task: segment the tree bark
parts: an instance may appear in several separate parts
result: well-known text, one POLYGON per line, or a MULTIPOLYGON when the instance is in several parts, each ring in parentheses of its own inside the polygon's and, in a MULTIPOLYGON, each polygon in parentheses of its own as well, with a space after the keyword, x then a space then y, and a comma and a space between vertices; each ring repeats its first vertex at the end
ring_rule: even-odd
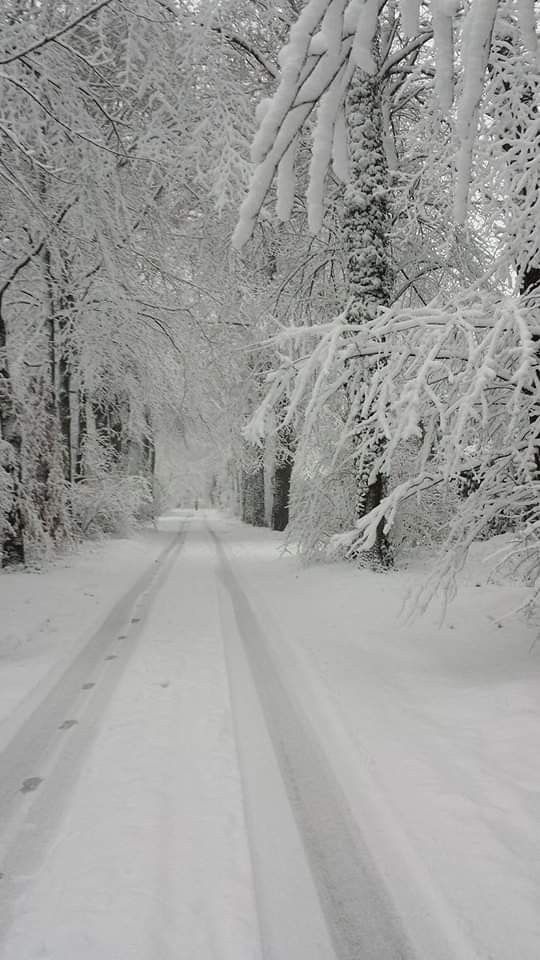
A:
MULTIPOLYGON (((343 230, 347 259, 347 277, 350 302, 348 317, 351 323, 357 324, 370 319, 380 307, 389 305, 392 281, 392 272, 390 266, 388 192, 389 183, 387 161, 383 142, 381 93, 378 78, 357 69, 348 92, 346 111, 351 169, 350 181, 345 188, 343 230)), ((385 443, 383 435, 375 436, 368 455, 359 455, 356 461, 357 477, 356 517, 360 519, 381 502, 387 491, 387 478, 373 469, 385 443)), ((363 557, 378 566, 389 567, 393 564, 391 546, 382 522, 378 525, 375 546, 363 557)), ((361 435, 363 426, 360 418, 357 422, 357 436, 361 435)), ((366 366, 365 377, 369 379, 369 370, 366 366)))
POLYGON ((289 521, 289 507, 290 487, 293 464, 293 459, 289 457, 276 464, 273 480, 273 499, 271 521, 271 529, 278 531, 284 531, 288 525, 289 521))
POLYGON ((66 290, 62 290, 59 300, 59 311, 56 324, 57 381, 57 393, 56 397, 59 422, 62 440, 63 454, 64 475, 67 481, 72 482, 74 478, 75 466, 73 459, 73 413, 71 408, 72 398, 72 366, 66 341, 66 331, 68 327, 68 319, 73 310, 74 298, 67 290, 67 277, 62 280, 66 285, 66 290))
POLYGON ((78 399, 78 421, 76 445, 76 458, 74 478, 77 482, 84 479, 86 471, 85 456, 85 452, 88 428, 87 419, 87 400, 84 390, 80 389, 78 399))
POLYGON ((260 527, 265 526, 265 502, 264 469, 262 464, 257 464, 251 471, 244 471, 242 479, 242 520, 251 525, 260 527))
POLYGON ((0 528, 0 559, 2 567, 25 562, 24 522, 21 504, 22 482, 22 435, 10 373, 9 362, 7 354, 7 329, 2 310, 2 302, 0 297, 0 467, 5 473, 9 490, 10 503, 6 511, 6 529, 0 528))
POLYGON ((66 519, 63 484, 66 474, 65 454, 59 410, 59 370, 58 327, 62 301, 61 290, 62 281, 57 281, 53 274, 51 254, 46 244, 43 251, 45 279, 48 295, 48 310, 44 325, 46 341, 46 354, 40 383, 35 384, 36 395, 43 410, 43 427, 39 440, 39 450, 35 465, 36 492, 37 500, 35 506, 39 514, 44 534, 55 542, 61 540, 66 531, 66 519))
POLYGON ((145 411, 145 422, 147 427, 147 431, 143 438, 143 443, 145 471, 152 481, 155 473, 156 454, 153 431, 150 413, 147 408, 145 411))
POLYGON ((72 423, 71 400, 71 372, 69 364, 63 350, 60 354, 58 365, 58 411, 62 438, 64 473, 66 480, 73 482, 74 466, 72 460, 72 423))
POLYGON ((54 318, 47 318, 46 327, 48 354, 40 379, 36 378, 33 386, 36 408, 41 411, 41 428, 39 433, 37 450, 32 450, 25 440, 25 449, 29 452, 24 461, 30 463, 29 470, 34 472, 34 508, 39 517, 44 536, 56 541, 60 540, 65 532, 65 521, 62 489, 64 474, 57 405, 56 406, 54 318))
POLYGON ((274 471, 273 479, 271 523, 271 529, 281 532, 285 530, 289 522, 289 509, 291 478, 294 464, 293 439, 293 430, 289 427, 279 431, 277 436, 278 444, 278 449, 274 471))

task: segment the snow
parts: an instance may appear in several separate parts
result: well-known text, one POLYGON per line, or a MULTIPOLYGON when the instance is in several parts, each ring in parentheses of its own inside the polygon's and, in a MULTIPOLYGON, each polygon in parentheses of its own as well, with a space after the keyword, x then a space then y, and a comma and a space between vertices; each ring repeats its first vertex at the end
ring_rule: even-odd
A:
MULTIPOLYGON (((233 242, 239 250, 250 237, 277 170, 285 189, 279 216, 290 207, 287 198, 290 194, 290 158, 282 159, 308 119, 315 103, 318 107, 309 179, 308 202, 311 231, 318 232, 322 221, 324 180, 330 157, 332 140, 343 98, 340 76, 347 70, 345 85, 351 80, 355 65, 371 75, 377 71, 372 49, 381 10, 377 0, 310 0, 303 9, 278 57, 281 70, 280 83, 274 95, 257 113, 259 125, 252 144, 252 159, 255 166, 247 196, 241 207, 233 242)), ((484 92, 486 71, 499 0, 475 0, 466 9, 462 60, 464 78, 457 108, 457 131, 460 143, 457 164, 454 211, 456 222, 462 225, 466 217, 480 102, 484 92)), ((432 0, 430 5, 436 63, 435 88, 442 114, 450 115, 455 93, 453 20, 460 7, 459 0, 432 0)), ((538 48, 535 0, 517 0, 517 11, 524 46, 535 58, 538 48)), ((399 6, 405 35, 414 38, 419 34, 419 0, 400 0, 399 6)))
POLYGON ((320 56, 327 52, 328 46, 327 38, 324 31, 322 30, 312 37, 309 47, 309 54, 312 56, 320 56))
MULTIPOLYGON (((315 234, 321 229, 323 217, 323 202, 325 177, 331 159, 336 115, 345 95, 347 71, 342 69, 342 75, 333 79, 320 99, 317 111, 317 119, 314 131, 307 194, 308 225, 311 232, 315 234)), ((320 61, 313 73, 311 80, 315 81, 324 63, 324 71, 329 78, 334 77, 340 62, 342 24, 344 8, 344 0, 330 4, 324 19, 322 31, 326 40, 326 58, 320 61)), ((303 95, 310 97, 309 88, 303 95)), ((325 89, 326 83, 320 88, 325 89)))
POLYGON ((404 32, 406 37, 412 37, 416 36, 419 30, 420 8, 419 0, 400 0, 399 6, 404 32))
POLYGON ((279 86, 271 101, 270 107, 265 111, 264 116, 252 145, 252 159, 256 162, 261 162, 272 148, 285 115, 294 102, 296 91, 296 85, 299 79, 311 41, 311 36, 324 15, 328 0, 311 0, 291 28, 288 42, 281 50, 278 58, 281 69, 281 78, 279 86))
POLYGON ((457 223, 463 223, 466 215, 468 193, 471 176, 473 149, 477 126, 478 110, 484 89, 484 78, 489 56, 492 34, 498 7, 498 0, 475 0, 468 11, 463 30, 466 39, 464 53, 464 75, 463 88, 458 106, 457 129, 460 140, 460 147, 457 164, 457 178, 455 190, 455 215, 457 223))
POLYGON ((369 74, 374 74, 377 68, 372 53, 372 46, 377 28, 379 11, 379 5, 378 0, 365 0, 361 7, 351 53, 351 61, 369 74))
POLYGON ((521 33, 525 47, 531 54, 536 55, 538 50, 538 39, 537 32, 538 28, 537 17, 537 13, 535 7, 535 0, 517 0, 517 8, 521 33))
POLYGON ((276 213, 279 219, 285 221, 289 219, 291 215, 294 202, 296 186, 295 164, 298 147, 298 138, 295 138, 284 154, 278 166, 277 181, 277 194, 276 213))
POLYGON ((336 117, 332 147, 332 164, 335 175, 344 183, 348 181, 350 174, 350 160, 344 106, 338 112, 336 117))
MULTIPOLYGON (((270 151, 262 162, 255 166, 251 180, 249 190, 240 208, 238 221, 232 237, 232 245, 239 250, 250 238, 262 206, 274 177, 276 168, 287 153, 295 138, 297 132, 302 126, 304 119, 311 113, 312 106, 308 103, 296 108, 285 116, 276 139, 270 151)), ((287 189, 291 190, 290 177, 287 182, 287 189)))
MULTIPOLYGON (((337 78, 329 89, 320 100, 317 112, 317 120, 313 136, 313 142, 309 173, 309 181, 306 195, 308 215, 308 223, 311 233, 316 234, 321 229, 323 220, 323 211, 324 185, 332 154, 336 136, 335 125, 340 106, 343 102, 348 82, 350 78, 351 67, 347 64, 343 70, 343 75, 337 78)), ((343 154, 338 154, 341 160, 343 154)))
POLYGON ((322 960, 333 956, 330 941, 318 904, 317 893, 305 859, 263 713, 241 645, 232 602, 222 585, 220 591, 221 620, 226 639, 229 679, 231 687, 234 722, 246 801, 246 814, 252 842, 252 854, 257 882, 257 895, 262 938, 265 944, 265 957, 278 958, 292 956, 297 960, 322 960), (280 851, 280 857, 275 856, 276 849, 280 851))
POLYGON ((260 100, 256 108, 255 116, 258 123, 261 123, 271 105, 271 98, 265 97, 260 100))
POLYGON ((53 683, 58 674, 97 628, 118 596, 126 592, 153 563, 170 539, 170 533, 149 531, 133 539, 120 539, 85 544, 75 553, 68 553, 39 572, 11 572, 0 577, 0 749, 11 731, 53 683))
POLYGON ((424 576, 428 561, 411 570, 383 576, 339 564, 299 570, 293 556, 278 558, 280 538, 267 532, 242 530, 230 523, 226 541, 252 597, 302 702, 329 756, 336 758, 340 779, 373 840, 372 851, 385 872, 395 898, 409 915, 417 943, 428 945, 419 956, 487 957, 504 960, 511 956, 532 960, 538 956, 540 873, 540 779, 537 762, 540 739, 540 657, 535 625, 507 615, 527 599, 527 588, 505 580, 488 583, 490 544, 476 546, 464 582, 444 627, 438 627, 438 613, 406 626, 398 619, 406 592, 424 576), (426 915, 434 918, 440 941, 426 928, 426 915))
POLYGON ((432 16, 436 62, 435 87, 441 109, 446 115, 450 110, 452 105, 454 92, 454 66, 453 29, 452 18, 446 11, 442 0, 432 0, 432 16))
MULTIPOLYGON (((96 685, 72 705, 73 728, 53 735, 50 747, 34 756, 26 776, 42 776, 40 788, 23 798, 16 826, 0 826, 5 913, 0 909, 1 960, 128 960, 223 960, 336 960, 347 955, 380 960, 400 955, 417 960, 537 960, 540 931, 540 780, 537 761, 540 738, 540 652, 533 623, 507 613, 527 600, 529 588, 500 576, 489 582, 491 543, 476 545, 445 625, 439 627, 436 612, 410 624, 399 619, 404 596, 427 575, 429 556, 404 570, 384 575, 339 564, 301 568, 292 554, 282 554, 282 537, 209 512, 171 515, 161 526, 187 530, 140 599, 135 625, 121 643, 111 636, 115 655, 96 685), (368 880, 361 897, 358 892, 357 855, 368 880), (361 954, 350 949, 365 935, 361 954), (370 923, 382 940, 374 946, 370 923)), ((81 611, 94 610, 92 626, 158 555, 156 542, 109 543, 40 574, 6 575, 0 585, 12 580, 16 630, 40 638, 37 626, 49 614, 70 652, 82 642, 81 611), (100 604, 99 615, 80 589, 91 586, 100 604)), ((59 645, 48 637, 45 644, 51 664, 59 645)), ((27 690, 37 678, 29 656, 27 690)))
POLYGON ((349 0, 344 13, 344 34, 354 34, 356 30, 363 2, 363 0, 349 0))
MULTIPOLYGON (((280 83, 269 105, 264 107, 262 118, 252 144, 251 156, 255 165, 248 192, 240 208, 238 221, 232 240, 234 246, 239 250, 251 236, 260 210, 279 166, 285 157, 281 180, 284 195, 279 202, 279 214, 290 206, 291 184, 290 161, 294 158, 291 154, 287 157, 289 149, 323 92, 334 83, 342 59, 340 27, 343 14, 344 0, 310 0, 291 28, 288 41, 278 56, 281 69, 280 83), (312 39, 324 17, 322 32, 328 50, 317 58, 310 54, 312 39)), ((323 149, 329 160, 335 118, 331 117, 330 129, 325 134, 323 149)))
MULTIPOLYGON (((211 548, 203 539, 179 557, 148 619, 143 639, 105 717, 53 844, 43 850, 34 838, 30 846, 19 843, 15 860, 19 870, 38 874, 28 893, 22 895, 1 959, 95 960, 99 957, 186 957, 260 960, 251 877, 220 632, 211 548)), ((41 788, 49 788, 50 796, 40 798, 42 807, 63 804, 55 788, 54 769, 41 788)), ((84 712, 77 727, 68 736, 77 735, 83 726, 84 712)), ((38 811, 33 822, 46 829, 38 811)))

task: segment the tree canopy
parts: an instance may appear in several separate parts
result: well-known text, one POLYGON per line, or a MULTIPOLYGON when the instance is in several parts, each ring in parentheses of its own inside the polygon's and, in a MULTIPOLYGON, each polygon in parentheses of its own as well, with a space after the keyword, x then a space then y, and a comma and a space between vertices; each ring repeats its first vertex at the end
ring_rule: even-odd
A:
POLYGON ((421 520, 422 538, 445 544, 426 599, 441 581, 449 587, 471 541, 501 529, 515 530, 514 559, 538 576, 538 304, 540 279, 538 6, 533 0, 401 1, 344 0, 191 2, 164 0, 40 3, 11 0, 3 5, 0 53, 0 218, 0 536, 4 564, 25 560, 67 540, 123 526, 178 498, 200 498, 228 505, 252 522, 278 524, 307 557, 330 551, 363 562, 392 562, 421 520))

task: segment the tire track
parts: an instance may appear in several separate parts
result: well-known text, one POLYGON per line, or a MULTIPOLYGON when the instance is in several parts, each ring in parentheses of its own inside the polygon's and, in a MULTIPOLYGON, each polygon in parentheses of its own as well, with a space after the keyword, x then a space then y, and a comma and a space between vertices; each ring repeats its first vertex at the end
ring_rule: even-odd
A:
POLYGON ((337 960, 413 960, 415 955, 398 916, 382 883, 344 794, 308 721, 280 674, 259 621, 233 572, 223 547, 214 532, 210 531, 219 557, 221 577, 231 601, 246 656, 258 694, 294 816, 306 853, 337 960))
POLYGON ((103 623, 81 650, 38 707, 27 719, 0 755, 0 945, 9 924, 12 906, 22 891, 29 875, 35 872, 49 843, 53 840, 63 810, 99 727, 100 720, 135 649, 154 599, 169 574, 185 542, 185 530, 183 526, 153 564, 141 575, 133 586, 115 605, 103 623))

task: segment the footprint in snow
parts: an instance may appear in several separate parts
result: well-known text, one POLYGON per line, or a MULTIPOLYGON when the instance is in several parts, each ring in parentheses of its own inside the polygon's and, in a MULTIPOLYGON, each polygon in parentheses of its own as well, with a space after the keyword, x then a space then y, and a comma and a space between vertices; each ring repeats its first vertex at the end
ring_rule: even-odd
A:
POLYGON ((43 778, 35 776, 24 780, 20 789, 20 792, 24 794, 31 792, 37 789, 43 781, 43 778))
POLYGON ((64 721, 59 725, 58 729, 61 730, 65 730, 69 729, 78 723, 78 720, 74 719, 69 719, 64 721))

